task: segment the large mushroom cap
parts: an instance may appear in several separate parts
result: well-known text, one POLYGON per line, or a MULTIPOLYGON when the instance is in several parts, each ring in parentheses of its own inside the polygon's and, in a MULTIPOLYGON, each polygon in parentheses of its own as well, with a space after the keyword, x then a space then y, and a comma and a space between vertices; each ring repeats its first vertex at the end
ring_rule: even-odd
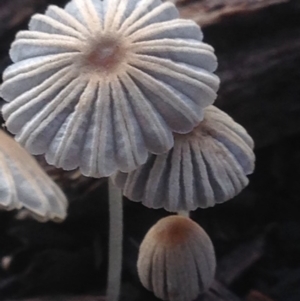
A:
POLYGON ((204 120, 190 134, 182 135, 176 134, 174 148, 166 154, 157 156, 152 155, 145 165, 128 174, 117 172, 113 178, 116 185, 123 189, 124 195, 133 201, 140 201, 146 206, 152 208, 164 208, 169 211, 174 212, 181 210, 194 210, 199 207, 206 208, 225 201, 232 198, 239 193, 249 182, 247 176, 253 172, 255 157, 253 151, 254 143, 243 127, 236 123, 226 114, 214 106, 206 107, 204 120))
POLYGON ((138 274, 143 285, 160 299, 174 301, 192 301, 200 294, 204 292, 211 284, 214 277, 216 262, 213 245, 210 239, 206 233, 199 225, 188 218, 180 216, 169 216, 158 221, 149 231, 146 235, 140 247, 138 262, 138 274))
POLYGON ((198 25, 192 21, 179 19, 178 11, 172 3, 163 3, 159 0, 73 0, 63 9, 51 5, 44 15, 38 14, 32 17, 28 31, 19 32, 11 48, 10 55, 14 63, 3 74, 2 96, 9 103, 4 107, 3 112, 8 130, 15 134, 18 141, 32 154, 46 154, 47 163, 69 170, 79 166, 83 174, 95 177, 108 176, 118 170, 127 172, 146 162, 149 152, 157 154, 168 151, 173 145, 173 132, 182 133, 190 132, 203 118, 203 109, 215 101, 219 80, 212 72, 218 67, 213 48, 202 42, 202 34, 198 25))
POLYGON ((41 221, 46 221, 51 219, 57 221, 62 220, 66 217, 67 205, 67 201, 65 196, 61 190, 48 176, 37 163, 34 158, 30 155, 11 138, 0 129, 0 207, 8 210, 19 209, 23 207, 27 209, 41 221))

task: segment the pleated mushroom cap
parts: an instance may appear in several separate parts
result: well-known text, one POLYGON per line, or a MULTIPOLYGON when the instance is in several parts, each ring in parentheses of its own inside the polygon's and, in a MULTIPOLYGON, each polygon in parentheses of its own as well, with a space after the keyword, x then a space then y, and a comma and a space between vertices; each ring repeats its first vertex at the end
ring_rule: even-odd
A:
POLYGON ((217 66, 217 61, 212 47, 202 42, 202 33, 198 25, 192 21, 179 19, 178 11, 172 3, 153 0, 73 0, 63 9, 51 5, 44 15, 38 14, 33 16, 29 25, 29 31, 22 31, 18 33, 10 51, 10 55, 14 63, 4 72, 1 93, 3 98, 9 103, 2 109, 8 130, 15 134, 17 141, 33 154, 45 154, 48 163, 69 170, 79 167, 84 175, 96 177, 108 176, 118 170, 129 172, 147 161, 148 153, 161 154, 172 148, 174 142, 172 132, 181 133, 190 132, 203 118, 203 109, 214 102, 219 84, 219 78, 213 74, 217 66))
POLYGON ((40 221, 46 221, 50 220, 59 221, 65 219, 68 204, 65 196, 61 190, 41 168, 37 163, 33 157, 29 154, 10 137, 1 130, 0 131, 0 208, 8 210, 19 209, 23 207, 27 209, 40 221))
POLYGON ((169 216, 158 221, 149 231, 146 235, 140 247, 137 266, 139 277, 144 287, 153 292, 158 298, 163 300, 178 301, 191 301, 210 287, 214 277, 216 265, 214 249, 211 240, 203 229, 189 218, 180 216, 169 216))
POLYGON ((194 210, 199 207, 204 208, 213 206, 217 203, 221 203, 232 198, 239 193, 249 182, 247 176, 253 172, 255 159, 253 151, 254 143, 243 127, 236 123, 226 114, 214 106, 206 107, 204 120, 191 133, 184 135, 176 134, 174 148, 166 154, 150 157, 146 164, 129 174, 118 172, 113 176, 114 183, 122 189, 125 196, 134 201, 140 201, 146 206, 152 208, 164 208, 169 211, 174 212, 181 210, 194 210))

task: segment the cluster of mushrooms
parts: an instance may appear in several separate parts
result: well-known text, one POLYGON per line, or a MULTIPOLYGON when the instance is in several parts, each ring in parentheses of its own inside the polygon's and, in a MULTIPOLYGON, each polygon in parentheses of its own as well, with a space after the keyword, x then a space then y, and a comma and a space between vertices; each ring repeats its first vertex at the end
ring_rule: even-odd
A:
POLYGON ((219 85, 219 78, 213 73, 217 67, 217 60, 212 47, 202 41, 203 35, 198 25, 192 21, 180 19, 178 11, 172 3, 159 0, 71 0, 64 9, 50 5, 44 15, 36 14, 31 19, 28 30, 19 32, 10 49, 10 54, 13 64, 5 70, 0 91, 2 98, 7 102, 3 107, 2 112, 8 131, 15 135, 15 139, 24 149, 4 133, 0 131, 0 206, 9 209, 24 207, 43 220, 61 220, 66 216, 67 202, 62 192, 47 176, 25 150, 33 155, 44 155, 48 163, 67 170, 79 168, 83 175, 96 178, 109 177, 110 231, 108 287, 108 301, 115 301, 119 298, 122 236, 122 196, 141 203, 150 208, 161 208, 176 213, 157 222, 149 231, 141 244, 137 266, 140 279, 143 285, 161 299, 175 301, 191 301, 210 287, 214 276, 216 262, 212 242, 203 229, 189 218, 189 212, 198 208, 207 208, 234 198, 248 183, 247 175, 253 172, 254 166, 253 141, 244 129, 225 113, 213 105, 219 85))

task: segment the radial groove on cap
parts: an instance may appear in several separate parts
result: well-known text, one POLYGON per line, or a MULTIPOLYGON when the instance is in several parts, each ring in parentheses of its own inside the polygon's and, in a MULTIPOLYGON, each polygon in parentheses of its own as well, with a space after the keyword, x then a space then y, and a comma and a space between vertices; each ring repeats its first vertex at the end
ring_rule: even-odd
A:
POLYGON ((205 231, 197 224, 188 218, 180 216, 169 216, 158 221, 148 232, 142 242, 140 247, 137 264, 139 277, 144 287, 153 292, 159 299, 174 301, 192 301, 200 294, 209 288, 213 280, 216 266, 216 262, 213 245, 205 231))
POLYGON ((62 220, 66 217, 67 203, 66 197, 60 189, 48 176, 31 156, 11 138, 5 134, 1 129, 0 131, 0 138, 1 142, 0 147, 0 207, 8 210, 19 209, 23 207, 29 210, 29 211, 40 218, 38 219, 44 221, 51 220, 62 220))
POLYGON ((68 170, 79 167, 85 175, 97 177, 108 176, 117 171, 130 172, 146 162, 149 153, 159 154, 167 152, 174 145, 173 133, 189 133, 203 118, 203 109, 214 102, 219 84, 219 78, 213 74, 217 66, 217 60, 212 47, 202 42, 202 33, 198 25, 192 21, 179 19, 179 13, 173 4, 155 0, 71 0, 63 10, 51 4, 44 15, 38 14, 34 15, 29 24, 29 30, 18 33, 9 53, 14 63, 4 73, 1 94, 8 103, 2 108, 8 130, 15 134, 19 142, 33 154, 44 154, 48 162, 68 170))
POLYGON ((236 196, 248 183, 247 175, 253 173, 255 158, 253 151, 254 143, 243 127, 234 122, 229 116, 214 106, 209 106, 205 111, 204 120, 191 133, 183 135, 175 134, 174 148, 164 155, 152 155, 144 165, 129 173, 117 172, 113 177, 115 184, 122 189, 125 196, 134 201, 140 201, 146 206, 152 208, 164 208, 169 211, 176 212, 180 210, 194 210, 199 207, 204 208, 213 206, 217 203, 221 203, 236 196))

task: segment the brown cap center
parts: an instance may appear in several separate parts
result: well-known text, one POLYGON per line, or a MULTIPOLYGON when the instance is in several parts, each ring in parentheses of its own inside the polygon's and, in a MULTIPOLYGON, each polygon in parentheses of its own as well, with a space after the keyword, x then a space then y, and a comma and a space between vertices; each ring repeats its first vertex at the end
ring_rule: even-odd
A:
POLYGON ((174 247, 184 243, 190 239, 190 237, 197 233, 199 226, 194 222, 188 218, 179 216, 169 216, 169 217, 162 219, 159 223, 154 226, 155 227, 156 238, 160 243, 170 247, 174 247))
POLYGON ((124 57, 125 53, 124 47, 122 45, 118 40, 114 39, 105 38, 95 44, 95 46, 87 53, 86 58, 87 63, 91 69, 95 69, 95 71, 99 71, 106 72, 113 71, 121 62, 124 57))

